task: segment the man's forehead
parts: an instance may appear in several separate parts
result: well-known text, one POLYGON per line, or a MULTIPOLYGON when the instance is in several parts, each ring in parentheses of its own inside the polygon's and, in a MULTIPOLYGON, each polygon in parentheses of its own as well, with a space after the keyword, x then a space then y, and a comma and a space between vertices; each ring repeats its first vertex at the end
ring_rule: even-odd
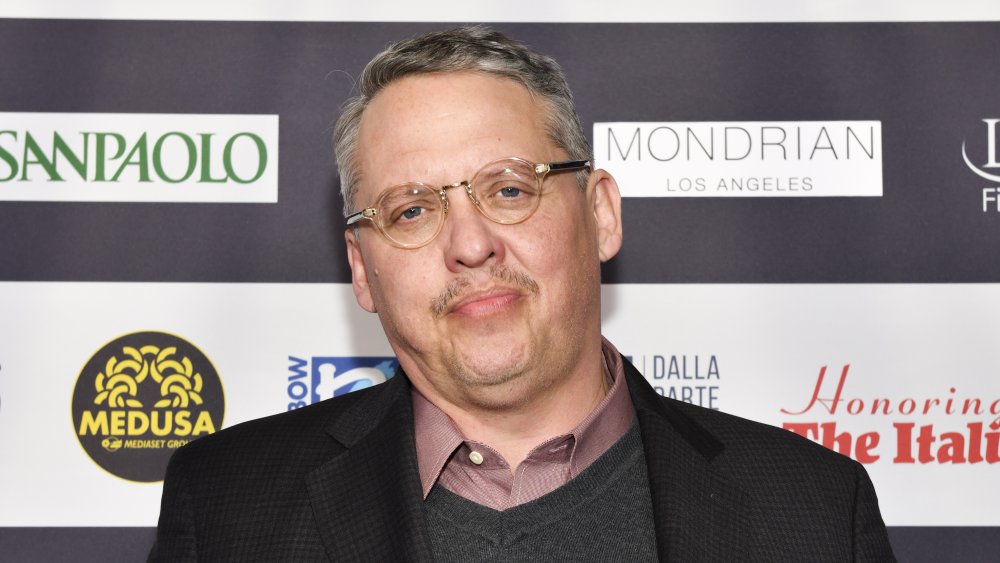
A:
POLYGON ((457 118, 468 112, 481 113, 485 110, 495 110, 496 114, 506 113, 508 119, 525 116, 533 120, 543 109, 542 104, 523 84, 513 79, 484 72, 460 71, 415 74, 398 79, 389 84, 372 98, 362 116, 360 125, 363 133, 367 126, 387 118, 395 123, 379 125, 390 125, 390 129, 401 129, 392 125, 407 125, 407 129, 437 125, 444 129, 450 122, 441 118, 457 118))
POLYGON ((362 185, 367 184, 364 178, 378 182, 387 175, 398 174, 394 181, 407 181, 426 176, 412 176, 432 172, 441 160, 450 162, 450 174, 462 174, 460 168, 485 164, 489 160, 511 156, 542 159, 556 149, 547 134, 545 105, 518 81, 488 73, 462 71, 411 75, 392 82, 374 97, 362 116, 359 127, 358 160, 362 185))

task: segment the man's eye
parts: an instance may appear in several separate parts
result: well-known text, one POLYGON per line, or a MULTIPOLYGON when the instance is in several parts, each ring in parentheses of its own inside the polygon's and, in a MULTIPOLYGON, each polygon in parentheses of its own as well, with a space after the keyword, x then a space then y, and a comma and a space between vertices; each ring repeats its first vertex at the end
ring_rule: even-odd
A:
POLYGON ((503 187, 497 192, 501 197, 510 198, 516 197, 521 194, 521 190, 516 187, 503 187))
POLYGON ((424 210, 422 207, 418 207, 414 206, 406 209, 400 214, 401 218, 409 220, 416 218, 424 212, 424 210))

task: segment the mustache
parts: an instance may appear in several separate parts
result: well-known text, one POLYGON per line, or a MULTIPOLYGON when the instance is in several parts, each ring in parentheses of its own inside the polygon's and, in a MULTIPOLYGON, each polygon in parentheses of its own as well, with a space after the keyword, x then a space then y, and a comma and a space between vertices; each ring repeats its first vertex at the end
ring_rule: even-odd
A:
MULTIPOLYGON (((452 303, 463 296, 473 284, 473 277, 470 273, 453 280, 447 284, 445 288, 431 303, 431 310, 435 317, 441 317, 452 303)), ((488 274, 490 279, 495 280, 519 287, 531 294, 539 293, 539 285, 526 273, 512 269, 505 265, 495 265, 490 267, 488 274)))

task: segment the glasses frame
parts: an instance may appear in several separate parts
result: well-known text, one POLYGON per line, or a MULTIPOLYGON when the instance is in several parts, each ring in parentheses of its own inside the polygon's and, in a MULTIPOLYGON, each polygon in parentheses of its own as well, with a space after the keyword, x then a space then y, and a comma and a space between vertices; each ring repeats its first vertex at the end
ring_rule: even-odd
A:
POLYGON ((349 214, 344 218, 348 227, 357 225, 363 219, 369 219, 386 240, 394 246, 404 249, 414 249, 427 245, 435 239, 443 226, 449 210, 448 190, 456 188, 464 188, 466 194, 480 213, 492 222, 509 225, 522 223, 531 217, 538 209, 543 191, 543 183, 548 174, 566 171, 575 171, 592 168, 589 160, 571 160, 537 164, 518 157, 508 157, 489 162, 483 166, 472 176, 472 180, 464 180, 436 188, 421 182, 409 182, 388 187, 379 194, 374 203, 370 206, 349 214), (526 165, 534 171, 539 195, 534 206, 524 217, 514 221, 504 221, 491 217, 482 207, 480 201, 476 198, 472 181, 486 169, 497 164, 512 161, 526 165), (425 242, 408 244, 395 240, 386 232, 378 220, 378 210, 387 194, 396 189, 404 186, 417 186, 426 188, 436 192, 441 200, 444 214, 433 233, 425 242))

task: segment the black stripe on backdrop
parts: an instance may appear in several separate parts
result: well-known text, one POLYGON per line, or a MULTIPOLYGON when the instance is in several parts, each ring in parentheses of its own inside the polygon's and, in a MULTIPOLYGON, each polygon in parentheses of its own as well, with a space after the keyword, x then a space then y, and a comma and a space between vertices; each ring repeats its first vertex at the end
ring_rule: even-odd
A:
MULTIPOLYGON (((961 144, 966 138, 985 145, 982 119, 1000 115, 1000 72, 996 71, 995 48, 1000 22, 969 23, 650 24, 504 24, 496 26, 556 57, 566 68, 588 131, 595 121, 696 121, 877 120, 883 123, 884 198, 630 199, 624 205, 626 236, 623 252, 604 269, 609 283, 986 282, 1000 280, 1000 261, 994 258, 1000 214, 981 211, 981 180, 962 163, 961 144)), ((280 115, 279 204, 165 204, 0 202, 0 281, 348 282, 337 183, 330 145, 331 124, 365 61, 388 41, 444 26, 435 24, 0 20, 1 112, 263 113, 280 115)))
MULTIPOLYGON (((108 528, 83 528, 71 527, 49 528, 0 528, 0 558, 7 563, 67 562, 80 563, 135 562, 144 561, 155 538, 155 529, 146 527, 108 528)), ((993 561, 1000 552, 1000 533, 996 528, 910 527, 889 528, 889 536, 898 561, 912 563, 977 562, 993 561)))

